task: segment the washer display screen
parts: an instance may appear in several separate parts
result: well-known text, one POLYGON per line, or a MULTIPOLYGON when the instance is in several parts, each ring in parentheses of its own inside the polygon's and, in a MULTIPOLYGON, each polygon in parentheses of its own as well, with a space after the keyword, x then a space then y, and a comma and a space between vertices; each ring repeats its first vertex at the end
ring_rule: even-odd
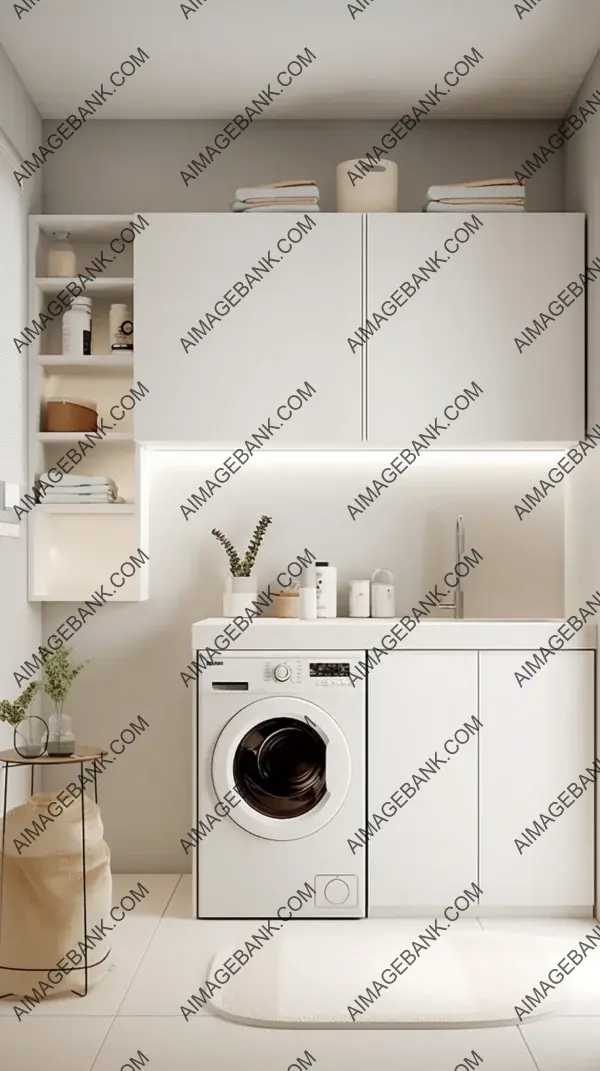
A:
POLYGON ((309 663, 309 673, 310 677, 350 677, 350 663, 319 663, 309 663))

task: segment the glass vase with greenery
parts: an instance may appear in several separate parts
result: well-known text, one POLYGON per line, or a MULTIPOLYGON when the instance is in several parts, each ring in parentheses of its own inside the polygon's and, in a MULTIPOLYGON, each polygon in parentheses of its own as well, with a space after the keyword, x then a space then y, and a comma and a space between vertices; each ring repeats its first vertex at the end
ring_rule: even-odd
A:
POLYGON ((13 727, 15 748, 23 757, 37 757, 45 751, 46 742, 41 743, 35 739, 35 723, 45 724, 41 719, 29 716, 29 708, 41 685, 39 681, 32 681, 25 688, 19 697, 13 701, 4 700, 0 701, 0 722, 5 722, 13 727))
POLYGON ((71 726, 71 718, 63 712, 64 703, 74 681, 87 663, 85 662, 77 666, 71 664, 69 649, 63 647, 50 653, 43 665, 42 688, 54 704, 54 711, 49 720, 48 754, 52 756, 71 756, 75 750, 75 739, 71 726))

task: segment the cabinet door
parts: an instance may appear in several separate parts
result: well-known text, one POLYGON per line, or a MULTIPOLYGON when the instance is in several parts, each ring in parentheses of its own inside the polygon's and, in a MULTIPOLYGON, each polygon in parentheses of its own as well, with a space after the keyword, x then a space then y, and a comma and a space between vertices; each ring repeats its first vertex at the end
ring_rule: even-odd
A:
POLYGON ((584 433, 584 298, 565 293, 570 306, 552 305, 557 315, 520 353, 514 339, 548 312, 548 306, 584 268, 584 215, 479 213, 480 227, 471 234, 461 226, 472 217, 470 213, 372 215, 368 217, 367 311, 370 317, 395 290, 402 301, 401 284, 407 281, 416 291, 386 322, 374 323, 368 342, 368 436, 371 444, 397 447, 409 443, 437 417, 446 428, 433 445, 441 448, 579 439, 584 433), (444 409, 475 380, 484 392, 453 420, 444 416, 444 409), (426 262, 438 252, 437 266, 426 262), (413 272, 427 281, 413 281, 413 272))
POLYGON ((276 449, 299 445, 358 444, 361 440, 361 357, 349 355, 346 338, 360 314, 361 274, 361 216, 292 213, 220 214, 151 214, 150 227, 135 250, 135 349, 136 371, 151 393, 135 411, 137 440, 240 445, 271 417, 273 434, 267 445, 276 449), (307 381, 316 392, 299 406, 296 398, 280 417, 276 412, 300 387, 308 395, 307 381))
POLYGON ((482 907, 527 908, 591 908, 594 902, 594 787, 591 783, 577 800, 568 792, 569 807, 545 828, 539 814, 549 815, 548 806, 574 781, 580 788, 579 775, 594 763, 594 655, 592 651, 559 652, 520 688, 514 676, 531 652, 507 651, 480 653, 480 741, 481 903, 482 907), (522 838, 528 827, 533 834, 522 838))
POLYGON ((477 713, 477 652, 393 652, 370 673, 368 692, 369 701, 368 816, 390 812, 389 806, 382 811, 382 804, 394 793, 405 804, 368 839, 370 883, 369 914, 376 915, 424 914, 453 902, 458 893, 477 879, 477 732, 463 733, 466 742, 460 746, 451 740, 456 732, 477 713), (424 779, 412 796, 414 774, 424 779))

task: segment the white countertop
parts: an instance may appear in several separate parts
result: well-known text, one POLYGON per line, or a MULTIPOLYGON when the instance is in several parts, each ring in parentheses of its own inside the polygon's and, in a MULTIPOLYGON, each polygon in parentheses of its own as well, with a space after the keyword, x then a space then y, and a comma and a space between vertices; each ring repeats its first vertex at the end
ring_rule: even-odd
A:
MULTIPOLYGON (((229 632, 237 637, 229 643, 228 651, 269 650, 352 650, 363 651, 376 645, 398 619, 353 619, 345 618, 310 620, 291 620, 264 617, 255 620, 240 635, 236 625, 229 632)), ((407 637, 402 630, 397 630, 402 638, 396 650, 423 649, 533 650, 548 645, 548 638, 557 631, 563 620, 501 620, 491 621, 432 619, 419 623, 407 637)), ((192 650, 214 646, 214 640, 233 620, 228 618, 206 618, 192 625, 192 650)), ((597 630, 595 625, 586 625, 564 643, 564 650, 597 648, 597 630)), ((573 631, 568 625, 567 635, 573 631)))

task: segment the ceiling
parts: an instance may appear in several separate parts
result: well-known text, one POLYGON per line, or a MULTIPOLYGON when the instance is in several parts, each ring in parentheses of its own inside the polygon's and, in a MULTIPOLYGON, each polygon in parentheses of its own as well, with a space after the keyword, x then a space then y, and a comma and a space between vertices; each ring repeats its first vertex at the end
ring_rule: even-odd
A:
POLYGON ((263 118, 280 120, 353 119, 400 116, 442 78, 474 46, 484 57, 433 111, 434 118, 507 119, 563 118, 600 46, 600 0, 536 0, 520 0, 521 18, 510 0, 354 0, 354 19, 345 0, 186 0, 188 19, 177 0, 20 0, 20 19, 11 0, 3 0, 0 11, 0 39, 42 117, 62 119, 81 103, 139 46, 150 57, 96 113, 97 119, 231 119, 307 46, 317 57, 267 109, 263 118))

